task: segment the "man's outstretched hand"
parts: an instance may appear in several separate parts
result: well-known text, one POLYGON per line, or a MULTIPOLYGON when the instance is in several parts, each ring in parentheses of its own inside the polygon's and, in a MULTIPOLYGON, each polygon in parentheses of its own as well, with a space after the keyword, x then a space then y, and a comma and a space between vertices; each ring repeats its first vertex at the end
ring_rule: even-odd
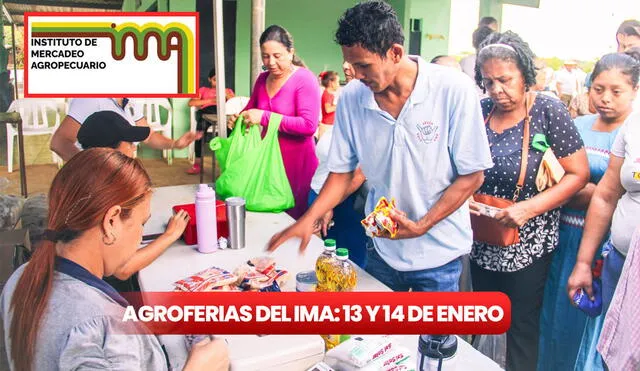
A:
POLYGON ((267 251, 272 252, 274 251, 284 243, 290 239, 295 237, 300 238, 301 242, 299 248, 300 253, 305 251, 313 234, 318 230, 321 220, 313 220, 310 218, 306 218, 304 216, 295 223, 272 237, 268 243, 267 247, 267 251))

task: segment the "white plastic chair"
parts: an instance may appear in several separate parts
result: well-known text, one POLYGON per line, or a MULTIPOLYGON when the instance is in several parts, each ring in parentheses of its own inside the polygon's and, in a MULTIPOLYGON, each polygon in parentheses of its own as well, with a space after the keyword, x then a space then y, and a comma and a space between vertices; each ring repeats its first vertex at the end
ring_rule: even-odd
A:
MULTIPOLYGON (((24 136, 47 135, 52 135, 57 129, 60 124, 60 115, 58 111, 58 105, 56 101, 51 99, 28 98, 14 100, 7 111, 10 112, 18 112, 21 116, 24 136), (50 127, 48 116, 48 112, 55 112, 55 118, 54 125, 50 127)), ((7 125, 7 148, 8 170, 10 174, 13 170, 14 139, 18 136, 17 126, 11 125, 7 125)), ((61 158, 52 151, 52 160, 61 168, 63 162, 61 158)))
MULTIPOLYGON (((164 98, 137 98, 135 101, 136 108, 142 111, 152 131, 159 131, 163 133, 163 135, 169 138, 173 138, 172 130, 173 116, 172 107, 168 99, 164 98), (166 109, 167 113, 166 121, 163 122, 160 113, 161 112, 160 108, 166 109)), ((163 150, 163 158, 166 158, 169 165, 172 165, 173 151, 171 150, 163 150)))
MULTIPOLYGON (((241 96, 231 98, 226 102, 225 107, 226 115, 231 115, 238 114, 245 108, 249 101, 249 97, 239 97, 241 96)), ((197 126, 196 113, 198 109, 192 106, 190 109, 190 130, 195 133, 197 126)), ((189 146, 189 151, 188 158, 191 163, 194 163, 195 159, 195 142, 189 146)), ((210 125, 207 131, 213 133, 214 131, 213 125, 210 125)))

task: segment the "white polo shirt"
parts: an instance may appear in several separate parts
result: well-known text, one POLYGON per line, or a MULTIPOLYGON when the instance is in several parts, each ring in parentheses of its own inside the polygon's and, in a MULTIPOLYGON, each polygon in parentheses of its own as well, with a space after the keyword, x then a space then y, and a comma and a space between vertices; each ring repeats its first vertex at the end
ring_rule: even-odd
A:
MULTIPOLYGON (((474 84, 465 74, 452 68, 428 63, 419 57, 410 57, 419 64, 415 87, 397 119, 379 108, 372 91, 359 81, 353 81, 344 88, 337 108, 331 148, 329 152, 328 168, 331 172, 342 173, 353 171, 360 165, 371 186, 365 209, 367 213, 371 212, 380 197, 395 198, 399 209, 405 212, 410 219, 417 221, 435 204, 458 176, 484 170, 493 166, 479 101, 474 84)), ((471 251, 472 237, 468 204, 465 204, 422 236, 414 239, 396 240, 374 238, 374 244, 377 251, 388 264, 398 271, 416 271, 441 266, 471 251)))
POLYGON ((112 111, 118 113, 127 120, 130 124, 135 126, 137 121, 143 118, 144 116, 141 110, 136 107, 133 100, 130 100, 124 108, 119 105, 114 98, 77 98, 71 100, 69 107, 68 115, 81 124, 85 121, 87 117, 96 112, 101 111, 112 111))
POLYGON ((555 80, 560 83, 560 87, 561 91, 557 92, 561 95, 570 95, 574 96, 577 92, 578 86, 579 88, 578 77, 574 71, 569 71, 564 68, 562 68, 555 73, 555 80))

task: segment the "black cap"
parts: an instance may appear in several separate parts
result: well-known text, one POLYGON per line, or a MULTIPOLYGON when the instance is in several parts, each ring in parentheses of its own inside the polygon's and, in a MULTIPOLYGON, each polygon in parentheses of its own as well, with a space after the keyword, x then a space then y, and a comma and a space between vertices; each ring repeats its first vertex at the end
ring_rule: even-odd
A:
POLYGON ((145 140, 150 134, 150 127, 133 126, 121 115, 112 111, 99 111, 88 116, 82 124, 77 136, 79 142, 84 149, 99 147, 103 147, 116 148, 122 142, 137 142, 145 140))

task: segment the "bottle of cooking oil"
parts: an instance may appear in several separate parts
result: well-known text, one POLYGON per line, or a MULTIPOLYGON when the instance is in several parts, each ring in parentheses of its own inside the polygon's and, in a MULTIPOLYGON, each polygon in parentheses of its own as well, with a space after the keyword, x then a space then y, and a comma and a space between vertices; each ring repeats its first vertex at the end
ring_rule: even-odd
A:
MULTIPOLYGON (((357 281, 357 272, 354 266, 348 259, 348 250, 345 248, 337 248, 335 255, 336 259, 333 264, 327 265, 328 271, 325 271, 325 283, 326 291, 336 292, 351 291, 356 287, 357 281)), ((333 348, 350 337, 347 335, 321 335, 325 342, 326 351, 333 348)))
POLYGON ((327 285, 327 273, 333 269, 331 267, 337 264, 337 260, 335 256, 336 245, 336 241, 332 239, 328 239, 324 241, 324 250, 322 254, 317 258, 316 263, 315 269, 317 278, 317 282, 316 291, 330 291, 327 285))
MULTIPOLYGON (((336 245, 336 241, 332 239, 328 239, 324 241, 324 251, 318 258, 316 262, 316 270, 317 282, 316 291, 331 291, 328 285, 328 277, 335 269, 337 267, 338 261, 335 256, 336 245)), ((340 335, 321 335, 325 343, 326 350, 332 349, 340 343, 340 335)))
POLYGON ((337 248, 335 256, 336 254, 337 263, 331 266, 332 270, 327 273, 326 280, 329 291, 340 292, 353 291, 357 284, 357 272, 354 266, 348 259, 349 258, 348 249, 344 248, 337 248))
POLYGON ((340 338, 341 340, 341 335, 321 335, 325 343, 325 350, 327 351, 335 347, 341 343, 340 338))

